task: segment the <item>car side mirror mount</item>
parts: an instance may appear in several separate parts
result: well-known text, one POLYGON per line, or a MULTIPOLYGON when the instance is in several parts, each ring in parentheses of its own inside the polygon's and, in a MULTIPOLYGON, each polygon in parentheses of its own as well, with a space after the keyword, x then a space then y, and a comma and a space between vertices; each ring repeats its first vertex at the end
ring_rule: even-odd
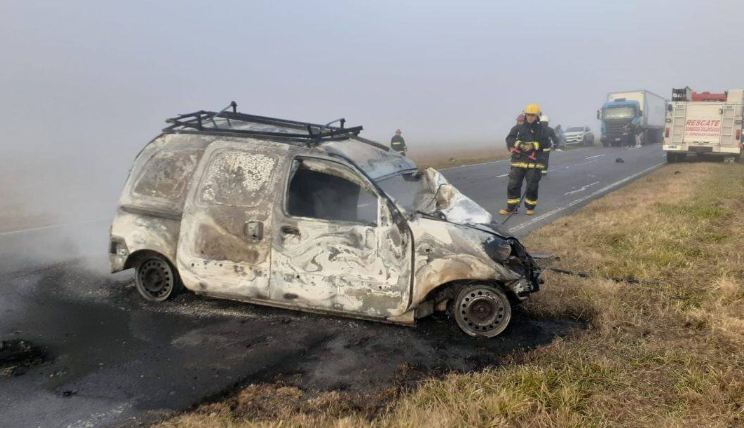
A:
POLYGON ((638 115, 638 117, 643 117, 643 111, 641 110, 639 110, 638 115))

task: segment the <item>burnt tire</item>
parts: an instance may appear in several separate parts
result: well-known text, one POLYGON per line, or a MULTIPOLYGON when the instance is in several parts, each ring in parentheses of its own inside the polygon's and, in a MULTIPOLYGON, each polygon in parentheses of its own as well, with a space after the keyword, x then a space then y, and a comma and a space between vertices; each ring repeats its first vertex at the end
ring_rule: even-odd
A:
POLYGON ((138 292, 144 299, 153 302, 162 302, 171 298, 180 292, 182 286, 177 271, 164 257, 157 255, 152 255, 142 259, 136 267, 135 274, 135 284, 138 292))
POLYGON ((463 287, 456 296, 452 308, 458 327, 468 336, 492 338, 502 333, 507 327, 511 319, 511 303, 506 294, 496 286, 485 284, 472 284, 463 287))

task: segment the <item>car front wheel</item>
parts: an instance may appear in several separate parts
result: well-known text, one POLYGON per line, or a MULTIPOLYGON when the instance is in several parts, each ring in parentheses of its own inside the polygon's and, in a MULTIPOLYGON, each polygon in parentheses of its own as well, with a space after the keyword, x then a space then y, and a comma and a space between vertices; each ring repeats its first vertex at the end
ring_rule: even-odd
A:
POLYGON ((170 263, 164 258, 158 255, 153 255, 144 259, 137 265, 135 275, 135 281, 136 287, 141 296, 149 301, 156 302, 162 302, 174 296, 180 291, 181 287, 180 279, 176 271, 170 263))
POLYGON ((511 317, 511 304, 505 293, 497 287, 487 284, 472 284, 464 287, 460 290, 453 304, 453 311, 457 324, 463 332, 471 336, 492 338, 503 332, 509 324, 511 317))

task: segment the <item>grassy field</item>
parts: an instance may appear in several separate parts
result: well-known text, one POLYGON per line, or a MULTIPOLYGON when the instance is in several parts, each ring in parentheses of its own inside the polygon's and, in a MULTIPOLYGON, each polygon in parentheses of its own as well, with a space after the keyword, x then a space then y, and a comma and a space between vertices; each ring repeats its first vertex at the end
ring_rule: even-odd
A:
POLYGON ((425 381, 412 390, 392 392, 383 397, 358 397, 337 392, 313 394, 282 385, 255 385, 224 402, 206 405, 166 422, 162 427, 250 427, 323 426, 443 427, 458 426, 493 427, 744 427, 744 196, 744 167, 732 164, 691 163, 668 166, 530 235, 526 240, 531 249, 559 256, 553 267, 588 273, 589 278, 546 272, 547 285, 524 308, 528 318, 570 318, 585 321, 587 329, 536 350, 515 354, 495 369, 425 381), (615 282, 604 277, 634 277, 641 283, 615 282))
POLYGON ((432 167, 436 169, 496 161, 508 158, 511 154, 501 145, 492 149, 483 148, 464 150, 458 150, 449 152, 439 150, 426 153, 413 151, 408 154, 411 159, 421 168, 432 167))

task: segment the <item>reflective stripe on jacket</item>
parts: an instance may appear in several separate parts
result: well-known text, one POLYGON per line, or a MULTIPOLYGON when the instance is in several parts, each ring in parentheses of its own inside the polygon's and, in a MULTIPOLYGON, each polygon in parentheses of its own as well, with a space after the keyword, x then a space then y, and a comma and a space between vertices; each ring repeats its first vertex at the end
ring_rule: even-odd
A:
POLYGON ((543 127, 538 120, 530 124, 526 122, 521 125, 517 125, 512 128, 506 139, 507 148, 512 152, 511 161, 511 166, 519 168, 533 168, 544 169, 544 164, 539 161, 545 148, 551 147, 549 138, 543 127), (526 144, 532 144, 536 150, 522 151, 526 144))

